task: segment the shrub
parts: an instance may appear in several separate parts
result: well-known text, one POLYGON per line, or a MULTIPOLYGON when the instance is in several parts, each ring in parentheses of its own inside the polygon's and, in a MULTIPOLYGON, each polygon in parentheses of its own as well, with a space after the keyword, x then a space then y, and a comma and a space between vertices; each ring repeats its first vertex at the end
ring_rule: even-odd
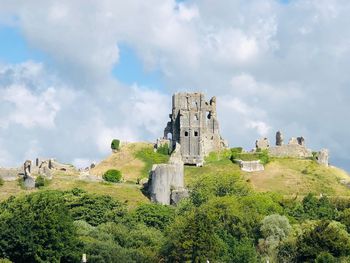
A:
POLYGON ((42 176, 38 176, 35 181, 35 187, 40 188, 46 185, 47 185, 47 180, 42 176))
POLYGON ((103 175, 103 179, 106 181, 116 183, 120 182, 120 181, 122 177, 122 175, 120 171, 115 169, 111 169, 109 170, 103 175))
POLYGON ((4 181, 0 176, 0 186, 3 186, 4 185, 4 181))
POLYGON ((233 147, 235 148, 231 148, 231 160, 237 159, 241 153, 242 153, 243 149, 242 147, 233 147))
POLYGON ((162 145, 161 146, 157 148, 157 153, 165 155, 169 155, 170 151, 169 146, 166 142, 166 144, 162 145))
POLYGON ((262 150, 259 154, 259 159, 262 164, 267 164, 269 162, 269 158, 268 151, 266 150, 262 150))
POLYGON ((114 150, 119 150, 120 148, 120 140, 116 139, 113 139, 111 143, 111 149, 114 150))

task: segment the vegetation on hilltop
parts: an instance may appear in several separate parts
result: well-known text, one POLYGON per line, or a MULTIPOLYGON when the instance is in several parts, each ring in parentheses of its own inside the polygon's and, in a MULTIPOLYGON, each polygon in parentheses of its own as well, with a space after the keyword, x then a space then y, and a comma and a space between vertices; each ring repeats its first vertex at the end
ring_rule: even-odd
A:
POLYGON ((254 191, 240 174, 204 174, 193 179, 190 186, 191 194, 189 198, 184 200, 176 207, 153 204, 142 204, 129 211, 126 204, 109 196, 92 194, 79 189, 67 191, 40 191, 24 196, 10 198, 0 204, 0 256, 16 262, 76 262, 83 252, 87 254, 89 262, 169 262, 231 262, 266 262, 267 258, 271 262, 328 262, 319 260, 330 258, 344 263, 350 261, 350 244, 349 223, 350 199, 331 199, 326 196, 319 198, 309 194, 301 200, 286 198, 276 193, 259 193, 254 191))
POLYGON ((5 182, 1 188, 0 197, 3 201, 0 205, 0 258, 6 258, 16 262, 79 262, 82 253, 87 253, 88 262, 204 262, 264 262, 268 259, 270 263, 281 262, 350 262, 350 190, 340 181, 346 179, 346 174, 336 168, 320 166, 313 160, 271 158, 265 166, 265 171, 253 173, 242 172, 237 164, 232 162, 232 150, 209 154, 204 167, 185 167, 185 182, 190 190, 190 197, 184 200, 176 207, 153 204, 142 194, 140 186, 136 184, 136 178, 146 175, 154 163, 166 162, 170 156, 166 154, 154 152, 152 144, 127 144, 92 170, 103 173, 110 169, 119 169, 128 182, 117 184, 81 181, 77 175, 55 174, 49 184, 31 191, 22 190, 15 182, 5 182), (10 194, 18 196, 8 198, 10 194))

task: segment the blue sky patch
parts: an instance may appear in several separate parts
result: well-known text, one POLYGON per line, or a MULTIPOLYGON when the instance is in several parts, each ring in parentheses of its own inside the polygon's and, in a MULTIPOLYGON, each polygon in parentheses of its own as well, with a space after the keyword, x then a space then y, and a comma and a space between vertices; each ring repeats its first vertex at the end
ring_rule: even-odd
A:
POLYGON ((119 45, 120 54, 119 63, 115 66, 112 72, 115 77, 124 84, 131 85, 135 83, 139 85, 153 88, 158 89, 162 89, 163 87, 161 73, 159 70, 151 71, 149 72, 145 70, 143 63, 139 58, 136 53, 133 49, 126 45, 119 45))
POLYGON ((24 61, 29 60, 43 61, 45 56, 39 51, 33 48, 31 48, 21 33, 20 30, 14 27, 8 27, 0 26, 0 61, 8 63, 20 63, 24 61))

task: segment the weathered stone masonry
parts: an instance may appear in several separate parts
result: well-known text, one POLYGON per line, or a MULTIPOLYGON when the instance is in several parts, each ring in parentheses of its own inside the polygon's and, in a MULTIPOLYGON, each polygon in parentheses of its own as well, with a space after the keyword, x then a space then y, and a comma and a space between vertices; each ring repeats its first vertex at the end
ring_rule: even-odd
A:
POLYGON ((203 93, 178 93, 172 96, 172 112, 169 116, 171 120, 168 122, 164 132, 164 139, 169 139, 171 148, 174 148, 177 142, 181 145, 181 151, 182 159, 185 164, 203 165, 204 157, 211 152, 225 148, 227 144, 221 137, 219 131, 219 125, 216 114, 216 98, 214 97, 207 103, 203 93))

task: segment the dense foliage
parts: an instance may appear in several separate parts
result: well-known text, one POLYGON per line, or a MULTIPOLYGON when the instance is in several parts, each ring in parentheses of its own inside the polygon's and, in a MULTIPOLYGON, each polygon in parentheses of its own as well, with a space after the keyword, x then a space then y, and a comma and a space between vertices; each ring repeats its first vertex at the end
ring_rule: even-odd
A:
POLYGON ((120 148, 120 140, 116 139, 113 139, 111 143, 111 149, 114 150, 119 150, 120 148))
POLYGON ((59 262, 60 260, 68 262, 76 262, 80 249, 78 245, 76 232, 73 223, 73 219, 69 214, 68 208, 66 206, 62 194, 57 192, 40 192, 21 197, 15 198, 11 198, 1 204, 0 209, 0 257, 8 258, 15 262, 59 262))
POLYGON ((244 262, 249 263, 268 262, 334 262, 341 263, 350 262, 350 199, 331 199, 325 196, 320 197, 310 194, 300 199, 289 199, 274 193, 255 193, 239 174, 222 174, 213 176, 203 174, 191 180, 189 187, 191 191, 190 197, 184 200, 176 207, 153 204, 141 204, 129 211, 125 204, 108 196, 91 194, 79 189, 64 192, 58 191, 43 191, 22 197, 11 198, 0 204, 0 258, 7 258, 15 262, 79 262, 82 253, 87 253, 88 262, 207 262, 244 262))
POLYGON ((166 144, 164 144, 158 147, 157 149, 157 153, 165 155, 169 155, 170 151, 169 146, 166 142, 166 144))
POLYGON ((107 171, 103 174, 103 179, 106 181, 116 183, 120 182, 122 178, 122 173, 118 170, 115 169, 111 169, 107 171))

